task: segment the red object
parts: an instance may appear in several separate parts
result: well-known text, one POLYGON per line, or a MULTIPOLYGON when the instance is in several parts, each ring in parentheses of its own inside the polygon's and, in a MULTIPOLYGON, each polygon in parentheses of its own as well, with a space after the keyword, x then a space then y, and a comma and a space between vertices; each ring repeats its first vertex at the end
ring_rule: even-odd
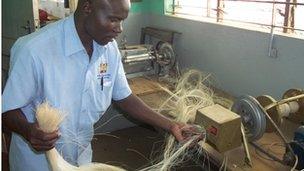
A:
POLYGON ((213 126, 211 126, 208 130, 210 133, 216 136, 217 134, 217 128, 213 126))
POLYGON ((48 21, 48 13, 46 11, 39 9, 39 18, 40 22, 43 22, 48 21))

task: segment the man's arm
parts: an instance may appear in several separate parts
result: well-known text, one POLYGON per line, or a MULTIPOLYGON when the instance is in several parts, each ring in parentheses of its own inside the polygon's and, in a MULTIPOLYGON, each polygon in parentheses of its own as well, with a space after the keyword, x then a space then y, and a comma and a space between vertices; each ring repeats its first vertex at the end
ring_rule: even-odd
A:
POLYGON ((59 137, 58 131, 55 131, 51 133, 46 133, 42 131, 39 127, 37 123, 29 123, 20 109, 16 109, 14 110, 8 111, 4 113, 2 113, 2 123, 4 127, 20 135, 26 139, 36 151, 45 151, 49 150, 53 148, 56 141, 59 137))
POLYGON ((189 137, 185 134, 183 133, 188 133, 190 132, 197 133, 196 129, 190 125, 175 122, 158 113, 154 111, 135 95, 131 94, 131 95, 124 99, 116 102, 121 109, 127 112, 133 117, 148 124, 158 127, 159 127, 173 134, 178 141, 182 141, 189 137))

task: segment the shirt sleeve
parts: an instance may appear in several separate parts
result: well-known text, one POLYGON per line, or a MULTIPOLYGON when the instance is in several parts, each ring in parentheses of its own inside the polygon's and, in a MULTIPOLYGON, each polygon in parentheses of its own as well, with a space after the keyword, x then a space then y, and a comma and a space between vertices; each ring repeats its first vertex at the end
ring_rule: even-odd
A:
POLYGON ((121 55, 118 49, 116 42, 115 41, 114 46, 116 50, 118 66, 113 88, 112 99, 116 101, 124 99, 128 97, 132 92, 127 81, 123 66, 122 62, 121 61, 121 55))
POLYGON ((11 59, 11 64, 13 64, 10 69, 10 73, 5 87, 2 96, 2 113, 7 111, 16 109, 24 107, 30 103, 36 95, 37 91, 37 70, 34 59, 33 55, 31 53, 29 48, 24 46, 19 48, 11 48, 13 49, 11 53, 12 54, 11 59))

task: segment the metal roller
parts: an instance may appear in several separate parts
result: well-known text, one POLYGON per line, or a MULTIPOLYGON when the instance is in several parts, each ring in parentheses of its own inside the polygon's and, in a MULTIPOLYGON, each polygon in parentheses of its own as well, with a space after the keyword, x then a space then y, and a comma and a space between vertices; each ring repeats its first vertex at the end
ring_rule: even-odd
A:
MULTIPOLYGON (((298 109, 298 110, 293 113, 288 117, 288 119, 294 122, 299 124, 303 124, 304 122, 304 98, 298 98, 300 99, 293 101, 296 102, 299 108, 298 109)), ((304 94, 304 90, 302 89, 288 89, 283 95, 282 99, 284 99, 304 94)))
POLYGON ((122 59, 123 61, 123 63, 127 63, 138 62, 142 61, 151 60, 155 59, 155 57, 148 54, 139 54, 141 55, 136 55, 128 56, 122 59))
POLYGON ((157 73, 160 75, 167 75, 172 67, 174 66, 175 62, 175 55, 172 47, 170 43, 160 41, 155 49, 152 45, 145 44, 141 45, 127 46, 126 45, 121 48, 120 51, 122 58, 122 60, 126 74, 134 74, 138 73, 138 76, 142 74, 144 74, 148 75, 157 73))

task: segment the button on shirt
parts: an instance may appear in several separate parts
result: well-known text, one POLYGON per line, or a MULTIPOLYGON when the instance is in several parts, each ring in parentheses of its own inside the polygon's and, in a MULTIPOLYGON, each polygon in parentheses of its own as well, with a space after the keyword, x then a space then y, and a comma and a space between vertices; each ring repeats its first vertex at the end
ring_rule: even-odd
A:
MULTIPOLYGON (((90 144, 94 131, 93 126, 99 119, 109 106, 112 99, 119 100, 126 98, 131 94, 124 72, 120 54, 115 41, 111 42, 104 46, 98 44, 93 42, 93 53, 90 59, 78 36, 75 26, 73 15, 49 25, 34 33, 18 39, 11 51, 11 65, 9 77, 2 96, 2 113, 14 109, 20 108, 29 122, 35 122, 35 109, 37 105, 45 101, 49 102, 51 106, 55 107, 63 111, 67 115, 60 127, 61 138, 56 142, 56 149, 62 154, 64 159, 74 165, 80 165, 91 162, 92 152, 90 144)), ((10 149, 10 166, 12 171, 22 171, 26 170, 37 171, 45 171, 50 170, 44 153, 38 153, 33 151, 28 143, 19 135, 13 133, 10 149)))

